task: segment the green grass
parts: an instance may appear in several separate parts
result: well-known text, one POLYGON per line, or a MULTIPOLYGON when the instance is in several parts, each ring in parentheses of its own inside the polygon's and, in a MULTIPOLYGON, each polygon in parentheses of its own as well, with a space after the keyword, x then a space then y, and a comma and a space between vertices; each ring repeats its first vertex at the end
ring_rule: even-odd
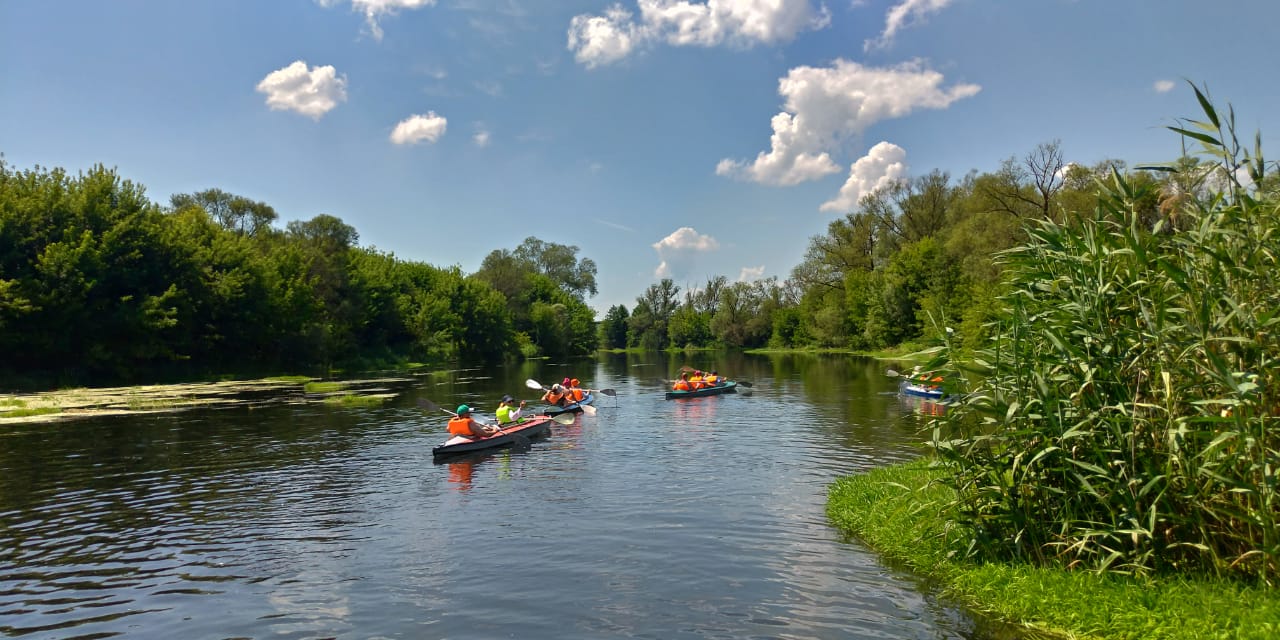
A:
POLYGON ((13 407, 22 408, 27 406, 26 402, 17 398, 7 398, 3 399, 0 399, 0 407, 13 407))
POLYGON ((305 384, 314 379, 312 377, 300 375, 282 375, 278 376, 273 376, 265 378, 266 381, 305 384))
POLYGON ((1175 640, 1197 638, 1266 639, 1280 637, 1280 590, 1208 578, 1185 577, 1127 578, 1119 575, 995 563, 971 563, 956 558, 950 550, 963 549, 969 533, 951 522, 942 508, 952 500, 951 490, 932 481, 942 473, 922 460, 840 479, 830 489, 827 513, 833 523, 894 561, 936 581, 946 596, 978 613, 1041 633, 1068 638, 1163 639, 1175 640))
POLYGON ((333 381, 311 381, 304 384, 304 391, 308 393, 330 393, 342 390, 346 383, 333 381))
POLYGON ((26 417, 53 414, 61 413, 63 409, 56 407, 44 407, 42 408, 20 408, 9 410, 4 410, 0 411, 0 419, 26 417))
POLYGON ((380 396, 363 396, 352 394, 342 394, 329 397, 324 400, 324 404, 348 407, 356 407, 377 406, 384 402, 385 398, 380 396))

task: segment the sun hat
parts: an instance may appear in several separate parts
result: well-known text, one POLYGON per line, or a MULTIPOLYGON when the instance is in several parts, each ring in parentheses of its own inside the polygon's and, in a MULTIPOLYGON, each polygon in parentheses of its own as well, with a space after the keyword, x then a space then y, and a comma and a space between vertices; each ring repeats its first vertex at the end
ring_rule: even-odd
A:
POLYGON ((560 385, 565 386, 569 386, 571 381, 569 377, 565 377, 560 385))
POLYGON ((501 400, 502 402, 509 403, 514 401, 513 397, 509 395, 504 395, 501 400))
POLYGON ((581 382, 577 379, 572 379, 571 381, 571 385, 575 387, 577 387, 580 383, 581 382))
POLYGON ((471 409, 467 404, 463 404, 458 406, 456 413, 459 415, 468 414, 470 413, 471 409))

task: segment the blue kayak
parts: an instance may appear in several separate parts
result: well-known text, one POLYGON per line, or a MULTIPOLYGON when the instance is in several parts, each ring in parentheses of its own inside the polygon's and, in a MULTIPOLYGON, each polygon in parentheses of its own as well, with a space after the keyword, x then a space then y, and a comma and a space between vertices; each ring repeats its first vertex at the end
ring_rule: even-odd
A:
POLYGON ((549 406, 543 413, 543 415, 552 416, 568 413, 581 413, 584 411, 583 406, 591 404, 593 400, 593 393, 587 392, 581 401, 561 407, 555 406, 549 406))
POLYGON ((690 391, 668 391, 664 394, 666 399, 678 399, 708 396, 731 393, 736 393, 737 382, 730 380, 717 385, 690 391))

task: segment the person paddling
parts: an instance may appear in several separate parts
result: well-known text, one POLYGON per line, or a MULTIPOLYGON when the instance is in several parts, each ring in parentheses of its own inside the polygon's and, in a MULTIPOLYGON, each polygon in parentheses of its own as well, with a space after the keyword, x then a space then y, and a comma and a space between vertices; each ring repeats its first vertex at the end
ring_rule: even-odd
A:
POLYGON ((542 396, 542 400, 547 403, 560 407, 565 406, 567 394, 566 390, 559 384, 553 384, 551 388, 542 396))
POLYGON ((448 428, 450 434, 474 438, 484 438, 498 433, 500 429, 494 426, 481 424, 471 417, 471 410, 468 405, 462 404, 457 409, 456 416, 449 421, 448 428))
POLYGON ((518 422, 522 417, 522 411, 526 403, 524 400, 520 400, 517 407, 514 399, 509 395, 504 395, 501 400, 496 412, 496 417, 499 424, 504 424, 514 422, 518 422))

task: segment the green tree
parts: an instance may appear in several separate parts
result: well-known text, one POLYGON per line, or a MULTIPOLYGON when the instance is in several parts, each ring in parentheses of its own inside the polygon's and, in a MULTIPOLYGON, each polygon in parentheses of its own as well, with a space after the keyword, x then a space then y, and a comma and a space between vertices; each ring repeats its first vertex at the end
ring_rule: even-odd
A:
POLYGON ((629 315, 627 308, 623 305, 615 305, 610 307, 600 325, 601 342, 602 348, 609 349, 625 348, 627 344, 627 326, 629 315))
POLYGON ((245 197, 231 194, 216 188, 190 194, 175 194, 171 196, 170 203, 174 211, 194 206, 201 207, 218 224, 224 228, 235 233, 253 236, 273 231, 271 225, 279 218, 274 209, 265 203, 257 202, 245 197))

